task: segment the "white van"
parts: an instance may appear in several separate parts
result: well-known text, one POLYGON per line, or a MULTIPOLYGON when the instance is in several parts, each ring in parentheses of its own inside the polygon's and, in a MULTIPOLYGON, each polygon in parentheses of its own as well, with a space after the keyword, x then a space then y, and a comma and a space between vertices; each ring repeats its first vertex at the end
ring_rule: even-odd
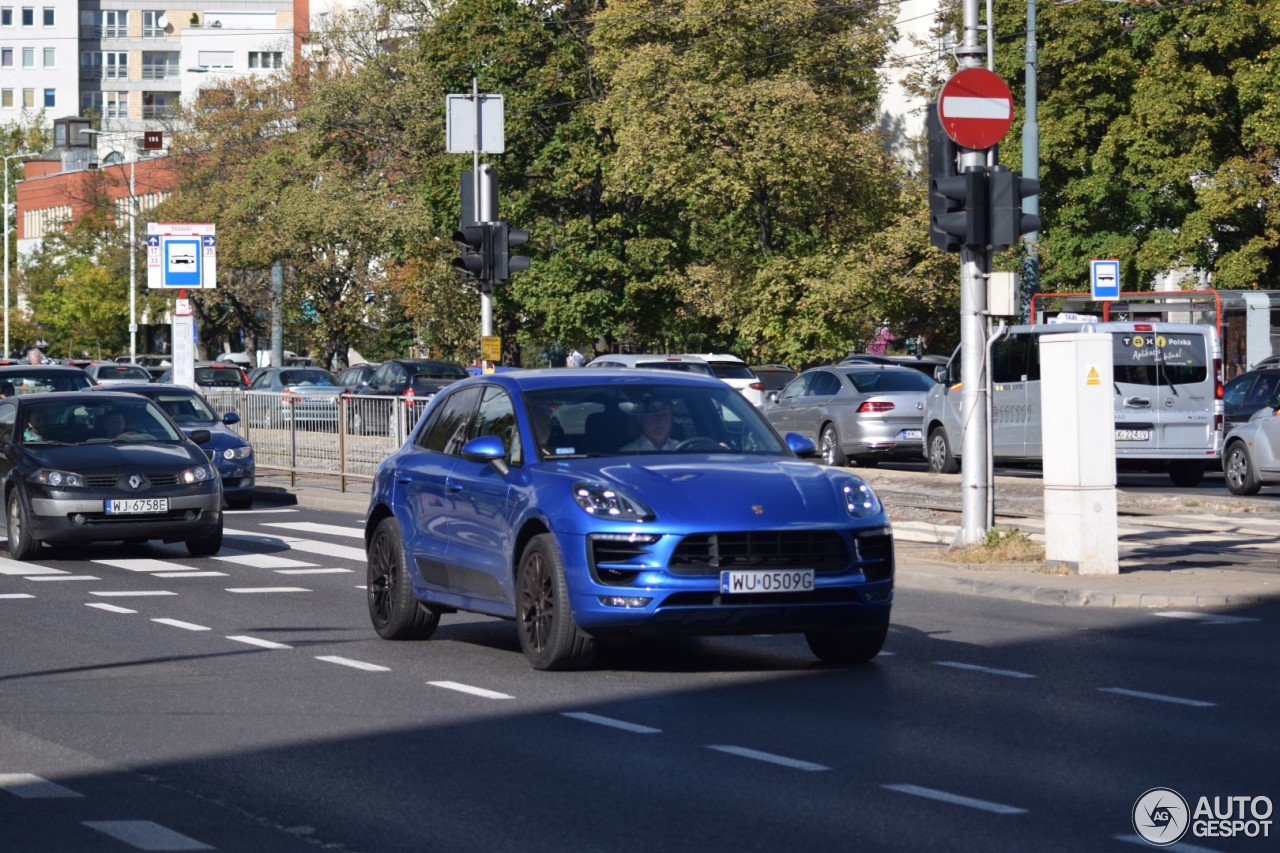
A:
MULTIPOLYGON (((1224 420, 1221 349, 1215 328, 1209 325, 1169 323, 1068 323, 1012 326, 992 349, 992 456, 997 460, 1037 461, 1043 458, 1039 345, 1041 336, 1071 332, 1092 332, 1111 335, 1115 391, 1115 434, 1117 467, 1167 471, 1175 486, 1194 486, 1200 482, 1209 464, 1217 462, 1221 451, 1224 420)), ((960 356, 958 348, 946 365, 936 369, 938 382, 927 396, 923 421, 924 453, 932 472, 953 473, 959 469, 959 455, 962 450, 960 356)))

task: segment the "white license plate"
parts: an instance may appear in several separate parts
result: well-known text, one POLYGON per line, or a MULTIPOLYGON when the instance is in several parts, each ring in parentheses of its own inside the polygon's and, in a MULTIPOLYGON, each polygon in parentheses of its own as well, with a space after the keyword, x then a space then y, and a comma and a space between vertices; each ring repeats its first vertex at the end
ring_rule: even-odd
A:
POLYGON ((921 430, 917 429, 906 429, 901 431, 900 438, 904 440, 921 440, 921 430))
POLYGON ((1150 439, 1150 430, 1145 430, 1115 429, 1115 441, 1146 441, 1150 439))
POLYGON ((140 498, 138 499, 109 499, 105 501, 105 514, 137 514, 160 513, 169 512, 168 498, 140 498))
POLYGON ((814 590, 815 571, 811 569, 805 570, 756 570, 722 571, 720 575, 721 594, 762 594, 773 593, 806 592, 814 590))

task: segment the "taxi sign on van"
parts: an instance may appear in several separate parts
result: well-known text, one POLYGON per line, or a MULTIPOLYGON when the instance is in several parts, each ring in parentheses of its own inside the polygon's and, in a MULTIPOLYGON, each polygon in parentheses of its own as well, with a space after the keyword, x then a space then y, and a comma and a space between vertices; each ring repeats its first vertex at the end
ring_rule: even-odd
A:
POLYGON ((1095 315, 1070 312, 1062 312, 1046 321, 1051 324, 1056 323, 1096 323, 1100 321, 1099 317, 1095 315))

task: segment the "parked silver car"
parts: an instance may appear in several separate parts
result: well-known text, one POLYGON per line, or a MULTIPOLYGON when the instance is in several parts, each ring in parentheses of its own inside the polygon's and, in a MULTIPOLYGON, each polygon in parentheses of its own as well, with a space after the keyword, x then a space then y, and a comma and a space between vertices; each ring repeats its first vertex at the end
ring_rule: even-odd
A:
POLYGON ((935 382, 912 368, 869 364, 853 364, 812 368, 799 375, 780 392, 771 392, 763 412, 779 433, 796 432, 816 441, 826 464, 845 465, 851 460, 865 467, 873 467, 881 461, 890 459, 917 460, 923 452, 921 432, 925 397, 935 382))
POLYGON ((1272 397, 1264 407, 1256 411, 1250 419, 1232 429, 1224 440, 1222 464, 1226 485, 1231 493, 1237 495, 1252 495, 1258 493, 1262 486, 1280 486, 1280 399, 1272 397))

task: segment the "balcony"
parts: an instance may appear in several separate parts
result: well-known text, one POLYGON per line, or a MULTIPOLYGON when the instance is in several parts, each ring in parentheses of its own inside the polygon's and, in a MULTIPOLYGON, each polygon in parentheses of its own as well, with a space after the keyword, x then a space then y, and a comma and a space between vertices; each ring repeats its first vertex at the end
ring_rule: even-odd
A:
POLYGON ((176 116, 176 106, 168 105, 144 105, 142 108, 142 120, 155 120, 170 119, 176 116))
POLYGON ((141 79, 146 80, 176 79, 180 77, 180 67, 176 65, 166 64, 157 64, 153 65, 143 64, 141 71, 141 79))

